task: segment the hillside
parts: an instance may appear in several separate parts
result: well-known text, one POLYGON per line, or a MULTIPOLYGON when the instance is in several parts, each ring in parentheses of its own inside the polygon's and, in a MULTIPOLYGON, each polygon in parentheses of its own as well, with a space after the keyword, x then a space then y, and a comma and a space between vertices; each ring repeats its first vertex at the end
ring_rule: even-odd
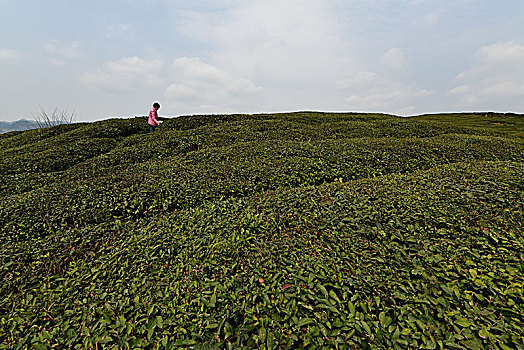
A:
POLYGON ((0 135, 0 279, 0 348, 241 348, 339 348, 516 349, 524 347, 524 227, 524 116, 512 114, 447 114, 403 118, 376 114, 300 112, 281 114, 190 116, 166 120, 156 132, 150 135, 144 118, 115 119, 91 123, 80 123, 0 135))

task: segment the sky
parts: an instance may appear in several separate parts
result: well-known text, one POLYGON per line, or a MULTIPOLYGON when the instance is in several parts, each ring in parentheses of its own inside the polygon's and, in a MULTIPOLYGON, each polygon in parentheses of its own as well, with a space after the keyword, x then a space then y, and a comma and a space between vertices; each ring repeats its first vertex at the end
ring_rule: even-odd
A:
POLYGON ((118 117, 146 116, 154 101, 161 103, 160 115, 168 117, 199 114, 246 113, 301 111, 379 112, 405 116, 441 112, 488 111, 524 113, 524 0, 166 0, 0 0, 0 120, 9 121, 38 116, 42 109, 50 112, 56 108, 75 115, 76 121, 90 121, 118 117))

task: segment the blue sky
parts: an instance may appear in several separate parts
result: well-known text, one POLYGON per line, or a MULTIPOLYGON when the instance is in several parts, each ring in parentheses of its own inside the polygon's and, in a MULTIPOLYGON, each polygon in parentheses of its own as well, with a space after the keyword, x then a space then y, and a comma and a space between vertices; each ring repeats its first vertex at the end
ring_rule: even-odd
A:
POLYGON ((147 114, 153 101, 160 101, 160 115, 171 116, 206 113, 250 113, 306 110, 383 112, 401 115, 463 111, 494 111, 524 113, 524 1, 519 0, 230 0, 0 0, 0 120, 10 121, 38 114, 41 108, 75 111, 77 120, 85 121, 147 114))

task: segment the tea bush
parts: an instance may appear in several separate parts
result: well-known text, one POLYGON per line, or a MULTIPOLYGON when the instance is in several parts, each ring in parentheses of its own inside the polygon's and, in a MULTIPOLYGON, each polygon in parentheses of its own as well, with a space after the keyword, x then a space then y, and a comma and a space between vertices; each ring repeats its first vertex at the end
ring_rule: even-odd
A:
POLYGON ((73 127, 45 137, 17 134, 1 139, 4 181, 0 189, 0 277, 0 347, 9 348, 354 348, 419 348, 514 349, 523 347, 523 228, 524 180, 522 117, 504 115, 400 118, 385 115, 302 113, 287 114, 180 117, 165 121, 157 133, 147 134, 143 118, 99 122, 73 127), (39 153, 55 151, 65 153, 59 166, 39 153), (492 123, 493 118, 512 124, 512 131, 492 123), (14 149, 24 149, 18 156, 9 153, 14 149))

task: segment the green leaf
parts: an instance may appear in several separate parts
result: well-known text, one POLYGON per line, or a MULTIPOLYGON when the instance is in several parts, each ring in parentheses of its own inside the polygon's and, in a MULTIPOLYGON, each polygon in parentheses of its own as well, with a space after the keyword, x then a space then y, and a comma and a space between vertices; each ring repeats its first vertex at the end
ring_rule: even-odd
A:
POLYGON ((265 327, 263 325, 258 331, 258 336, 261 342, 264 342, 266 339, 267 332, 265 327))
POLYGON ((161 329, 163 328, 163 320, 162 315, 161 317, 160 315, 156 317, 156 326, 161 329))
POLYGON ((438 303, 443 306, 443 307, 448 308, 450 304, 449 304, 448 300, 442 297, 440 297, 436 299, 437 303, 438 303))
POLYGON ((317 286, 324 295, 327 300, 329 296, 329 295, 325 287, 319 283, 318 282, 317 286))
POLYGON ((217 297, 215 292, 211 297, 207 306, 211 308, 214 308, 216 304, 216 301, 217 297))
POLYGON ((155 317, 154 319, 150 319, 147 324, 146 328, 149 330, 153 330, 157 325, 157 320, 155 317))
POLYGON ((333 299, 338 303, 340 304, 340 301, 338 297, 335 292, 331 290, 329 293, 329 296, 333 299))
POLYGON ((186 339, 188 340, 184 340, 179 344, 184 345, 188 345, 188 346, 196 344, 196 341, 192 339, 186 339))
POLYGON ((481 329, 479 332, 479 336, 484 339, 489 338, 491 336, 492 336, 490 332, 484 329, 481 329))
POLYGON ((309 318, 303 318, 298 321, 297 325, 299 328, 303 326, 315 323, 315 321, 313 319, 309 318))
POLYGON ((352 319, 355 315, 355 306, 352 301, 349 301, 348 303, 348 307, 350 315, 351 318, 352 316, 352 319))
POLYGON ((476 341, 472 339, 468 339, 470 340, 466 340, 462 342, 461 343, 467 348, 473 350, 481 350, 482 348, 480 344, 476 341))
POLYGON ((147 339, 149 340, 151 339, 153 334, 155 330, 156 329, 152 328, 148 330, 147 335, 147 339))
POLYGON ((392 322, 392 318, 388 316, 383 312, 382 311, 379 315, 379 319, 381 324, 383 328, 387 328, 391 323, 392 322))
POLYGON ((310 273, 308 277, 308 281, 307 281, 309 286, 311 286, 313 281, 316 276, 312 273, 310 273))
POLYGON ((366 322, 363 321, 361 322, 360 323, 364 329, 368 334, 368 335, 372 335, 371 330, 369 326, 366 322))
POLYGON ((471 326, 471 324, 467 319, 463 318, 458 318, 458 319, 454 321, 454 323, 462 327, 462 328, 466 328, 470 326, 471 326))
POLYGON ((274 333, 269 333, 266 338, 267 338, 267 348, 270 349, 274 349, 275 347, 275 338, 273 334, 274 333))
POLYGON ((399 339, 400 333, 399 329, 397 326, 391 336, 391 340, 394 342, 399 339))

